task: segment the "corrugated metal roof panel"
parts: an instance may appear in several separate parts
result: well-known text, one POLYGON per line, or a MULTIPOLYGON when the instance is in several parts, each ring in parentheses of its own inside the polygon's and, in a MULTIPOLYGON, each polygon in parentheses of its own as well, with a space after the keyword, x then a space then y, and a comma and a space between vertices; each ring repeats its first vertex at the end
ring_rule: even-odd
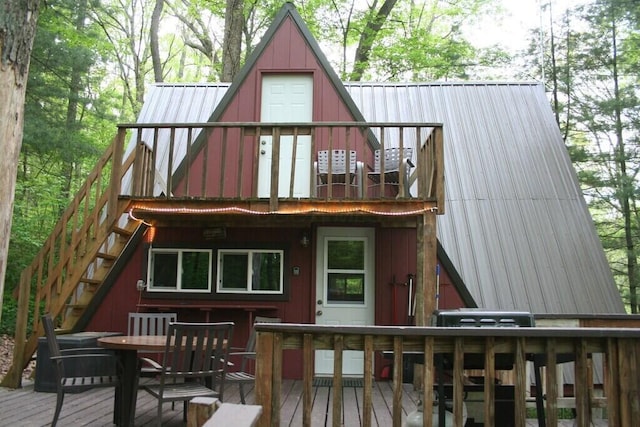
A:
MULTIPOLYGON (((441 244, 479 307, 494 310, 522 310, 537 313, 623 313, 624 309, 568 156, 542 86, 535 83, 453 83, 411 84, 347 83, 346 88, 365 118, 377 122, 438 122, 444 124, 447 213, 438 217, 438 236, 441 244)), ((208 85, 158 85, 152 90, 140 116, 140 122, 206 122, 229 85, 216 83, 208 85)))

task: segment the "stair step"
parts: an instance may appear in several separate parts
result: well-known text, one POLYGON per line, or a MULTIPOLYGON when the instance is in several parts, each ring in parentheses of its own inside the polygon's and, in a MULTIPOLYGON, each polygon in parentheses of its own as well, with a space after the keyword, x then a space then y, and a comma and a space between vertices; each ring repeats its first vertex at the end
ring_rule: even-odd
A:
POLYGON ((90 284, 93 285, 98 285, 102 283, 102 280, 98 279, 88 278, 84 277, 80 279, 80 283, 90 284))
POLYGON ((126 229, 118 227, 114 227, 112 231, 117 234, 122 236, 127 237, 131 236, 133 233, 130 231, 126 229))
POLYGON ((116 259, 118 257, 116 256, 111 254, 100 252, 98 252, 96 256, 105 260, 110 260, 112 261, 116 259))

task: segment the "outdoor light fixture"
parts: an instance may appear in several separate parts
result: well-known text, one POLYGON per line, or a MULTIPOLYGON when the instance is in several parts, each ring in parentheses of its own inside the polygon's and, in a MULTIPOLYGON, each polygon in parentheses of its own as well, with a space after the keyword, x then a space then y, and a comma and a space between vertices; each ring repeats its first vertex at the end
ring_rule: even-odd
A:
POLYGON ((302 234, 300 241, 301 246, 305 248, 307 248, 308 247, 310 243, 310 239, 307 232, 305 230, 302 234))

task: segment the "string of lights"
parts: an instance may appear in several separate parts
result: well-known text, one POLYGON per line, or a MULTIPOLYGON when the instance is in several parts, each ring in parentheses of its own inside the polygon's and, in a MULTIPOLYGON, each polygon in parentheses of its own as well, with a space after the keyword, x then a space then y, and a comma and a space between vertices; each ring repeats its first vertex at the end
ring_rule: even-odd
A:
POLYGON ((144 213, 165 214, 204 214, 237 213, 252 215, 287 215, 325 213, 326 214, 338 214, 361 213, 380 216, 409 216, 421 214, 428 212, 436 212, 438 207, 422 208, 408 211, 396 212, 390 212, 380 211, 359 207, 339 209, 331 208, 332 209, 314 208, 289 210, 269 211, 260 211, 243 208, 235 206, 220 208, 189 208, 185 207, 175 208, 162 208, 156 207, 134 206, 129 211, 130 218, 141 222, 147 225, 151 225, 146 222, 142 219, 134 216, 133 211, 144 213))

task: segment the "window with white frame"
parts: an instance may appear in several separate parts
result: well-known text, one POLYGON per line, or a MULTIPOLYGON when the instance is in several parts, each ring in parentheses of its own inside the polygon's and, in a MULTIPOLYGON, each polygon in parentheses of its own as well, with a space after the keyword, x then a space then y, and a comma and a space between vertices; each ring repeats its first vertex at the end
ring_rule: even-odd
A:
POLYGON ((269 249, 222 249, 218 251, 217 293, 273 294, 283 294, 283 269, 284 251, 269 249))
POLYGON ((202 249, 152 248, 149 253, 148 278, 148 291, 167 292, 211 292, 212 250, 202 249))

